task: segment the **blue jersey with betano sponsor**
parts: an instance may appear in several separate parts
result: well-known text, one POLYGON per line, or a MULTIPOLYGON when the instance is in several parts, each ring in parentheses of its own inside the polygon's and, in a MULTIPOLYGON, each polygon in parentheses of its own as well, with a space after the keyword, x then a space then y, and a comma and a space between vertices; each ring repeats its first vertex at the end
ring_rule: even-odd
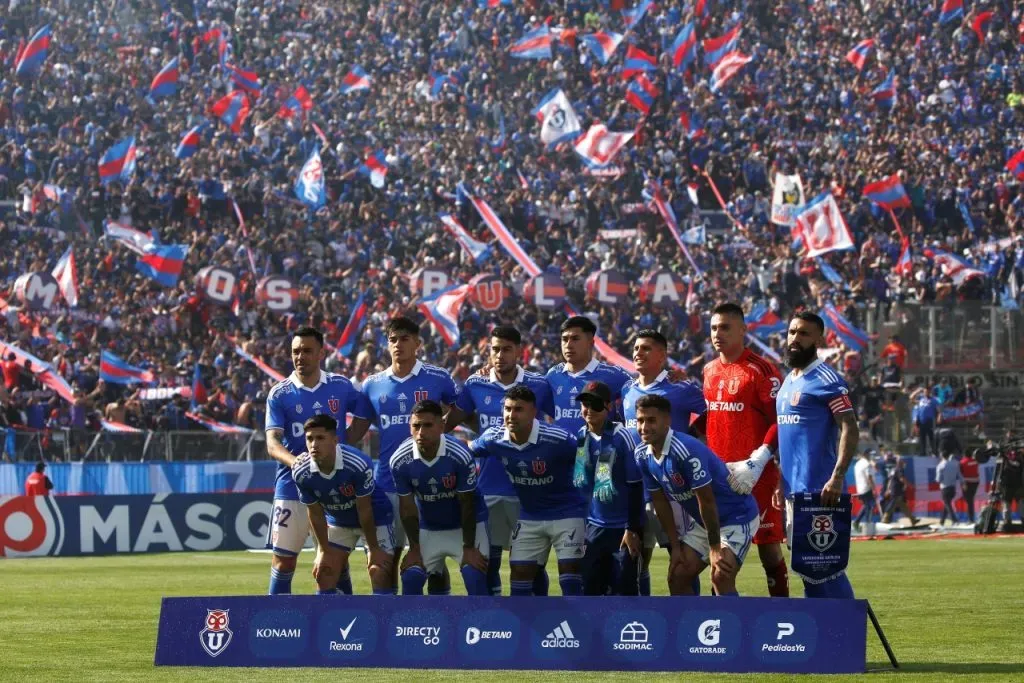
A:
POLYGON ((600 381, 607 385, 611 391, 613 400, 617 401, 620 397, 623 386, 631 379, 629 373, 618 367, 594 359, 581 371, 577 373, 569 372, 566 364, 562 363, 550 369, 545 375, 553 395, 555 424, 574 435, 584 425, 580 403, 575 399, 589 381, 600 381))
POLYGON ((371 459, 360 450, 344 444, 338 444, 333 470, 328 474, 321 471, 312 457, 302 454, 294 468, 294 483, 300 501, 306 505, 318 503, 323 506, 329 526, 352 528, 360 528, 355 499, 371 495, 375 525, 385 525, 392 521, 391 507, 386 497, 375 489, 371 459))
MULTIPOLYGON (((431 461, 424 460, 415 442, 410 438, 403 442, 391 457, 389 465, 398 495, 414 495, 419 514, 419 528, 430 530, 461 529, 461 507, 458 494, 475 492, 477 488, 476 464, 465 445, 456 439, 443 436, 436 455, 431 461)), ((487 508, 482 496, 476 495, 476 522, 487 520, 487 508)))
POLYGON ((470 452, 477 458, 500 458, 520 500, 520 520, 545 521, 586 517, 588 500, 573 484, 577 439, 564 430, 535 420, 530 436, 525 444, 516 444, 512 442, 506 428, 492 427, 469 445, 470 452))
MULTIPOLYGON (((297 456, 306 450, 303 422, 314 416, 322 414, 330 416, 338 422, 337 433, 339 443, 346 443, 346 415, 367 419, 372 419, 372 412, 362 395, 356 391, 350 381, 342 375, 321 371, 319 382, 313 387, 305 387, 294 373, 274 386, 267 395, 265 430, 280 430, 282 443, 289 452, 297 456)), ((275 499, 298 500, 298 494, 295 489, 291 468, 278 462, 275 485, 275 499)))
POLYGON ((694 490, 706 486, 711 486, 717 508, 720 526, 747 524, 758 517, 758 509, 753 496, 737 494, 727 483, 728 470, 725 464, 701 442, 691 436, 670 430, 660 453, 654 454, 650 445, 640 445, 635 452, 647 491, 662 490, 669 499, 678 501, 700 527, 705 527, 694 490))
MULTIPOLYGON (((500 383, 492 368, 490 378, 474 374, 464 384, 456 401, 456 406, 465 413, 476 415, 479 435, 491 427, 501 427, 503 423, 503 398, 505 393, 515 385, 524 384, 533 391, 537 399, 538 414, 553 416, 554 412, 550 390, 547 380, 539 374, 526 371, 520 367, 513 382, 507 385, 500 383)), ((494 459, 484 458, 479 461, 478 489, 482 495, 507 496, 516 496, 515 491, 501 463, 494 459)))
POLYGON ((595 484, 602 475, 602 471, 610 478, 615 494, 610 502, 603 502, 593 495, 593 485, 585 493, 590 496, 590 504, 587 522, 603 528, 625 528, 629 526, 628 484, 642 483, 642 477, 634 454, 637 444, 630 430, 620 423, 608 422, 602 434, 596 435, 585 426, 577 433, 577 441, 581 443, 586 442, 589 461, 592 474, 591 483, 595 484))
POLYGON ((397 378, 391 368, 365 379, 362 386, 362 394, 367 400, 380 436, 380 450, 377 466, 376 480, 378 487, 389 493, 394 492, 395 488, 389 465, 390 458, 404 440, 410 436, 409 422, 413 405, 422 400, 432 400, 444 405, 453 405, 457 396, 457 389, 449 373, 442 368, 417 361, 409 375, 403 378, 397 378))
POLYGON ((798 493, 821 491, 830 478, 838 459, 839 426, 835 416, 853 410, 847 384, 832 367, 817 359, 797 375, 794 370, 785 378, 776 399, 779 446, 779 460, 785 494, 789 496, 798 493))

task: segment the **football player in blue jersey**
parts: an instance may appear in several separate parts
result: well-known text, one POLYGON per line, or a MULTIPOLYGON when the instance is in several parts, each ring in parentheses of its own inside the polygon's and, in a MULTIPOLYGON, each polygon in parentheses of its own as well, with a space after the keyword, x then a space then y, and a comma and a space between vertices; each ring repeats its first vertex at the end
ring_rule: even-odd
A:
POLYGON ((560 428, 540 423, 537 419, 536 397, 532 390, 521 384, 508 389, 503 400, 503 427, 492 427, 469 445, 473 456, 500 458, 516 490, 521 506, 520 518, 513 533, 510 557, 511 579, 511 596, 531 595, 538 567, 553 547, 558 561, 559 581, 563 595, 583 595, 583 586, 580 566, 584 553, 587 501, 573 483, 577 446, 576 438, 560 428))
POLYGON ((425 581, 430 595, 449 595, 450 584, 444 571, 446 557, 459 561, 468 595, 488 595, 486 553, 489 547, 487 528, 487 509, 482 497, 478 495, 476 463, 462 442, 444 435, 445 422, 442 407, 436 401, 426 400, 414 404, 410 424, 411 437, 402 443, 392 456, 389 464, 399 498, 400 519, 409 540, 409 549, 401 565, 402 595, 422 595, 425 581))
POLYGON ((556 425, 573 434, 585 425, 576 397, 586 383, 593 380, 601 381, 609 387, 615 400, 619 400, 622 388, 630 379, 630 375, 623 369, 597 360, 594 356, 594 339, 597 329, 594 323, 586 316, 571 316, 562 323, 560 332, 561 350, 564 361, 549 370, 546 376, 553 395, 555 413, 554 420, 556 425))
MULTIPOLYGON (((324 355, 323 334, 312 327, 302 327, 293 334, 291 341, 291 353, 294 371, 289 377, 275 385, 268 394, 266 405, 266 434, 268 455, 278 461, 275 486, 274 503, 267 547, 273 551, 269 594, 290 594, 297 557, 309 534, 309 524, 294 484, 292 470, 296 457, 306 450, 303 423, 315 415, 331 416, 336 422, 337 436, 341 443, 355 444, 360 442, 367 431, 372 413, 364 398, 354 388, 346 377, 320 370, 324 355), (346 427, 347 415, 352 415, 352 424, 346 427)), ((337 581, 342 591, 352 593, 351 579, 343 573, 337 581)))
POLYGON ((349 557, 359 540, 363 541, 367 554, 368 571, 374 595, 393 594, 390 566, 394 549, 390 506, 386 498, 375 491, 371 459, 356 448, 338 443, 336 420, 322 413, 309 419, 303 425, 307 452, 298 458, 293 467, 294 484, 301 502, 306 505, 309 523, 318 544, 318 550, 312 571, 320 594, 337 594, 340 575, 349 576, 349 557))
MULTIPOLYGON (((361 388, 380 435, 380 448, 376 473, 376 483, 387 495, 391 502, 394 518, 399 516, 399 500, 389 466, 390 459, 400 444, 409 437, 409 425, 412 406, 422 400, 434 400, 449 409, 457 398, 457 389, 449 373, 442 368, 424 363, 416 358, 422 344, 419 325, 406 317, 394 317, 387 323, 385 330, 391 362, 389 369, 365 379, 361 388)), ((405 546, 406 540, 404 532, 396 528, 396 553, 393 578, 397 589, 401 553, 405 546)))
POLYGON ((582 570, 585 595, 638 595, 639 568, 641 561, 641 536, 645 520, 642 478, 634 454, 637 444, 631 431, 610 418, 613 402, 610 389, 603 382, 591 381, 577 397, 586 424, 577 436, 579 444, 574 481, 578 488, 591 495, 586 527, 586 547, 582 570))
POLYGON ((637 403, 637 425, 643 444, 636 449, 637 461, 657 515, 670 540, 671 554, 668 577, 671 595, 692 595, 692 580, 710 564, 712 585, 718 596, 737 596, 735 579, 758 528, 758 509, 753 496, 735 493, 729 485, 727 466, 699 440, 671 428, 672 406, 666 397, 652 394, 640 398, 637 403), (681 528, 682 521, 669 502, 671 498, 679 503, 690 516, 689 528, 681 528))
MULTIPOLYGON (((522 356, 522 337, 518 330, 510 326, 498 326, 492 330, 489 341, 490 369, 487 375, 477 374, 469 377, 460 391, 455 407, 449 412, 446 429, 450 431, 475 416, 474 426, 480 435, 491 427, 499 427, 503 425, 502 411, 503 398, 506 391, 517 384, 524 384, 532 390, 537 398, 538 414, 553 416, 554 412, 549 385, 543 376, 525 370, 517 363, 522 356)), ((503 550, 510 547, 512 532, 519 518, 520 506, 515 490, 501 462, 492 458, 484 458, 479 461, 478 490, 487 503, 490 540, 488 564, 488 582, 493 595, 501 595, 500 570, 503 550)), ((542 565, 538 570, 533 591, 535 595, 547 595, 549 582, 546 570, 542 565)))
MULTIPOLYGON (((845 487, 845 476, 858 447, 859 432, 855 413, 846 383, 833 368, 817 357, 817 349, 822 345, 825 329, 823 320, 813 313, 803 312, 794 316, 789 325, 787 337, 787 363, 792 369, 780 388, 776 401, 779 447, 779 462, 787 510, 787 531, 792 538, 792 499, 795 494, 820 492, 822 505, 836 505, 845 487)), ((823 598, 855 598, 847 574, 843 573, 823 583, 804 582, 805 597, 823 598)), ((761 471, 755 468, 750 475, 755 482, 761 471)))
MULTIPOLYGON (((645 329, 638 332, 634 341, 632 357, 638 376, 625 384, 622 390, 622 407, 625 426, 633 431, 635 442, 640 442, 636 419, 636 402, 645 395, 657 395, 666 397, 671 405, 671 428, 678 433, 690 433, 690 426, 694 417, 704 415, 706 411, 706 404, 700 384, 691 380, 684 381, 673 375, 668 366, 668 343, 664 335, 654 329, 645 329)), ((670 539, 661 527, 650 501, 650 495, 645 489, 646 519, 642 546, 643 560, 639 581, 641 595, 651 595, 649 569, 655 546, 659 541, 662 547, 669 548, 670 539)), ((694 592, 699 594, 699 578, 694 587, 694 592)), ((679 510, 685 523, 686 512, 679 510)), ((669 505, 676 506, 671 500, 669 505)))

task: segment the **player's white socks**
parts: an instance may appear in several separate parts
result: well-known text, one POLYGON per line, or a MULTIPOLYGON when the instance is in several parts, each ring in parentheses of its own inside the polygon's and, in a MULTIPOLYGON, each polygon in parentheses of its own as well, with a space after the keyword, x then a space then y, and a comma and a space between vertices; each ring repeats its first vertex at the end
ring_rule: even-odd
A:
POLYGON ((772 452, 767 446, 763 445, 753 451, 746 461, 726 463, 729 470, 728 483, 733 490, 741 494, 750 494, 762 473, 767 463, 773 456, 772 452))

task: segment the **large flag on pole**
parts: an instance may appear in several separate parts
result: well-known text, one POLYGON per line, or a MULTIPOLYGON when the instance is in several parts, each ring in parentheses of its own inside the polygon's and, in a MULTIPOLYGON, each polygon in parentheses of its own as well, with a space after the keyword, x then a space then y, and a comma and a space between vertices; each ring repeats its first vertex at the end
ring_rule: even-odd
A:
POLYGON ((532 113, 537 117, 541 124, 541 141, 550 148, 564 141, 576 138, 581 130, 580 122, 571 104, 562 89, 554 89, 548 93, 534 109, 532 113))
POLYGON ((69 307, 73 307, 77 306, 78 300, 78 285, 77 270, 73 253, 72 247, 69 247, 59 260, 52 273, 57 282, 62 295, 69 307))
POLYGON ((421 300, 418 306, 419 311, 430 321, 449 347, 457 347, 460 342, 460 332, 458 324, 458 318, 459 312, 471 289, 469 284, 451 286, 421 300))
POLYGON ((823 192, 816 197, 797 215, 794 233, 802 239, 808 250, 804 257, 811 258, 836 250, 855 249, 853 239, 834 198, 830 192, 823 192))

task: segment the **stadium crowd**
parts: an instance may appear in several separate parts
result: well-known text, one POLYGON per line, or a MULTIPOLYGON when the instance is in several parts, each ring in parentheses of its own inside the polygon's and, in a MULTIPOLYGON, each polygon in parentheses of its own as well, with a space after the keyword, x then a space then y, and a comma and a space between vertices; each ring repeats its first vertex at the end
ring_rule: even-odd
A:
POLYGON ((141 402, 133 389, 98 382, 101 349, 154 373, 160 387, 188 386, 198 362, 211 398, 205 410, 218 419, 259 429, 269 379, 233 351, 236 342, 283 373, 289 372, 288 332, 309 323, 336 340, 360 294, 370 303, 369 321, 351 357, 332 357, 328 365, 358 380, 386 366, 382 329, 389 316, 418 314, 411 273, 428 265, 463 283, 482 271, 500 275, 513 289, 510 298, 496 314, 465 305, 460 319, 461 343, 450 350, 439 335, 430 336, 423 355, 462 380, 486 362, 485 333, 493 324, 514 323, 529 340, 524 364, 543 371, 559 361, 559 311, 540 311, 522 300, 527 274, 495 243, 492 257, 477 267, 439 226, 438 212, 453 212, 478 240, 493 238, 469 202, 455 203, 460 181, 487 200, 540 267, 561 274, 570 301, 596 318, 603 339, 624 353, 641 327, 665 330, 675 359, 696 377, 713 354, 706 333, 710 308, 725 297, 781 315, 831 302, 856 325, 865 307, 924 302, 1012 302, 1024 273, 1023 191, 1006 162, 1021 149, 1024 127, 1023 4, 971 5, 964 16, 941 24, 937 1, 851 3, 697 2, 697 42, 742 25, 736 49, 754 59, 715 94, 701 54, 686 72, 673 68, 668 48, 696 11, 692 2, 657 0, 624 40, 658 57, 658 69, 648 74, 660 92, 646 117, 625 102, 624 43, 604 66, 580 39, 595 30, 626 32, 622 10, 633 5, 615 0, 431 1, 148 0, 11 2, 0 18, 0 197, 17 204, 0 217, 0 273, 7 314, 0 319, 0 337, 53 364, 77 391, 75 403, 39 398, 24 373, 6 371, 6 421, 31 426, 92 426, 91 409, 116 405, 108 418, 147 428, 185 428, 185 399, 141 402), (790 228, 769 222, 774 173, 799 173, 808 197, 832 190, 858 248, 807 261, 793 248, 790 228), (571 99, 584 130, 594 121, 638 133, 614 160, 622 174, 591 175, 569 145, 545 150, 532 109, 556 86, 571 99), (587 300, 584 281, 594 270, 616 268, 633 284, 656 266, 684 274, 689 287, 681 305, 656 307, 640 301, 635 283, 627 304, 611 308, 587 300), (135 271, 136 254, 103 235, 105 221, 114 221, 191 248, 176 287, 163 287, 135 271), (19 308, 12 285, 23 273, 51 271, 68 244, 73 245, 80 295, 77 308, 34 313, 19 308), (694 274, 659 215, 645 204, 646 177, 660 182, 683 227, 713 220, 688 197, 691 184, 704 211, 721 211, 711 180, 740 228, 707 231, 706 242, 688 247, 703 274, 694 274), (224 61, 257 73, 262 87, 237 135, 208 111, 231 88, 224 61), (861 196, 864 184, 898 174, 912 203, 895 214, 910 241, 913 268, 897 273, 901 239, 888 213, 861 196), (233 270, 241 286, 237 307, 214 305, 195 292, 194 275, 208 264, 233 270), (320 148, 329 201, 314 213, 295 199, 292 187, 306 157, 320 148), (298 285, 300 304, 288 315, 273 313, 254 299, 255 283, 265 274, 284 274, 298 285), (97 161, 127 135, 137 140, 137 167, 130 182, 101 183, 97 161), (544 22, 557 31, 551 60, 513 59, 508 46, 544 22), (45 23, 54 35, 45 61, 32 75, 15 75, 17 51, 45 23), (956 285, 924 251, 931 246, 961 256, 985 274, 956 285), (181 67, 176 94, 147 98, 154 75, 176 55, 181 67), (383 150, 388 170, 382 189, 356 171, 369 150, 383 150), (206 120, 196 154, 183 160, 174 153, 184 133, 206 120), (870 95, 891 72, 896 75, 896 103, 888 109, 870 95), (345 95, 341 83, 357 64, 370 76, 370 88, 345 95), (300 85, 308 91, 312 109, 281 115, 282 106, 300 85), (867 37, 877 42, 860 70, 845 55, 867 37), (611 240, 605 230, 633 230, 636 236, 611 240), (230 199, 245 217, 241 229, 230 199), (840 280, 822 274, 824 262, 840 280))

